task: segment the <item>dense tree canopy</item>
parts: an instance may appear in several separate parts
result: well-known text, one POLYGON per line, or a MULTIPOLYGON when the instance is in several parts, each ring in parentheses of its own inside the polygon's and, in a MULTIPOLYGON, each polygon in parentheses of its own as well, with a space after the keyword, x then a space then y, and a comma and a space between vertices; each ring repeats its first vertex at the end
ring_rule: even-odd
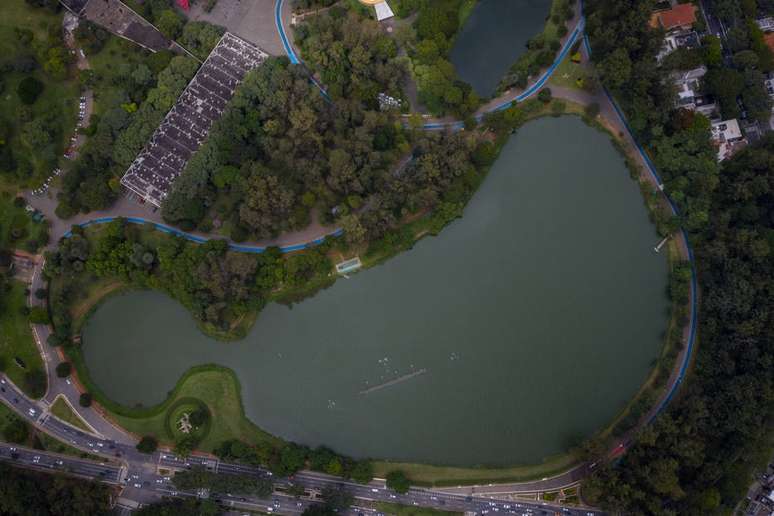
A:
POLYGON ((119 192, 118 178, 126 169, 140 151, 197 69, 197 63, 192 59, 184 57, 174 57, 159 75, 154 88, 151 70, 144 64, 126 67, 124 72, 114 78, 129 86, 123 98, 117 97, 114 103, 107 106, 93 129, 93 133, 81 149, 77 160, 63 177, 56 214, 62 218, 69 218, 77 213, 105 209, 116 199, 119 192))
POLYGON ((110 513, 109 496, 109 487, 95 483, 59 476, 37 473, 16 469, 0 462, 0 513, 10 516, 35 516, 43 514, 57 516, 106 515, 110 513))
POLYGON ((635 514, 710 514, 722 508, 731 509, 742 496, 751 481, 750 470, 762 448, 768 442, 774 408, 774 333, 774 302, 770 293, 774 285, 774 272, 771 257, 774 214, 774 137, 769 134, 761 144, 743 151, 725 164, 712 198, 706 230, 698 235, 697 254, 702 292, 700 336, 695 373, 674 405, 649 428, 644 430, 618 467, 601 471, 585 486, 584 495, 608 508, 635 514))
POLYGON ((397 98, 401 97, 402 84, 406 76, 405 64, 397 60, 397 45, 394 39, 385 34, 374 20, 361 18, 357 13, 338 7, 323 14, 311 17, 296 29, 296 41, 301 47, 305 64, 315 71, 329 94, 335 98, 359 99, 372 108, 378 107, 377 97, 379 93, 385 93, 397 98))

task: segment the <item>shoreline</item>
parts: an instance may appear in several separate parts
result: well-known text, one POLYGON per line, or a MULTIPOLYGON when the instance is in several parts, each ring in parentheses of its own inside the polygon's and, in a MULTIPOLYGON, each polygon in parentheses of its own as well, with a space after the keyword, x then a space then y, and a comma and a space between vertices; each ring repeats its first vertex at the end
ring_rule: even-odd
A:
MULTIPOLYGON (((416 470, 416 479, 411 480, 418 485, 456 486, 462 483, 513 482, 525 482, 574 471, 581 467, 582 461, 577 449, 573 449, 547 458, 542 462, 530 464, 514 464, 503 466, 442 466, 420 463, 393 462, 385 460, 373 460, 376 471, 384 474, 389 468, 402 467, 409 471, 416 470), (430 479, 425 477, 443 472, 447 477, 440 476, 430 479)), ((139 409, 131 408, 112 401, 92 381, 79 349, 72 358, 81 379, 88 378, 85 382, 97 401, 112 413, 120 416, 139 419, 162 412, 174 399, 175 395, 184 383, 199 372, 214 368, 225 372, 238 383, 235 373, 229 368, 205 365, 195 366, 183 373, 165 400, 156 405, 139 409)), ((611 421, 588 438, 592 439, 609 435, 631 409, 642 397, 657 374, 657 364, 654 365, 636 394, 611 421)), ((569 107, 561 116, 579 116, 593 129, 607 133, 616 148, 624 158, 629 158, 625 148, 614 143, 620 143, 620 136, 615 135, 605 124, 587 119, 580 104, 562 99, 569 107)), ((365 261, 364 268, 373 267, 402 252, 403 248, 396 248, 382 255, 365 261)), ((525 119, 522 125, 545 116, 553 116, 549 104, 541 107, 541 111, 525 119)), ((425 230, 415 232, 417 239, 412 242, 411 246, 432 232, 425 230)), ((427 226, 427 217, 412 222, 408 225, 427 226)), ((99 298, 86 313, 91 314, 105 298, 99 298)), ((665 338, 658 356, 663 356, 667 349, 667 342, 665 338)), ((511 138, 509 133, 498 146, 498 156, 502 146, 511 138)), ((107 296, 133 289, 128 286, 113 292, 107 296)), ((482 175, 481 184, 485 180, 489 169, 482 175)), ((243 416, 250 424, 255 425, 243 412, 243 416)), ((643 196, 646 207, 650 212, 651 207, 643 196)), ((672 317, 669 322, 670 327, 674 322, 672 317)), ((279 436, 271 436, 275 439, 282 440, 279 436)), ((308 291, 303 294, 313 293, 308 291)))

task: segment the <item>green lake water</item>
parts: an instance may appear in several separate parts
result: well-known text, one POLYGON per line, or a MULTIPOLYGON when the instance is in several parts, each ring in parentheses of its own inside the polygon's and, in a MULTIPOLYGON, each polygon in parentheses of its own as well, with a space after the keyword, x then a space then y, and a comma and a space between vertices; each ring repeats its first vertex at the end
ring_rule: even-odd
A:
POLYGON ((423 239, 415 248, 374 269, 363 271, 292 307, 268 305, 245 340, 235 343, 220 343, 201 335, 188 312, 173 300, 157 292, 136 292, 112 298, 99 308, 84 329, 84 355, 94 380, 112 399, 128 405, 159 403, 190 366, 213 362, 232 368, 240 378, 246 413, 254 423, 279 436, 311 445, 324 444, 349 455, 460 465, 534 462, 559 452, 608 423, 637 391, 659 352, 668 317, 666 256, 652 250, 658 240, 636 185, 607 137, 571 117, 541 119, 527 125, 511 138, 487 178, 460 218, 436 237, 423 239), (360 392, 423 369, 427 372, 364 394, 360 392))
POLYGON ((470 84, 481 97, 489 98, 495 91, 497 86, 510 67, 526 50, 526 43, 532 38, 542 32, 546 18, 550 14, 551 0, 479 0, 458 35, 450 54, 450 58, 462 80, 470 84))

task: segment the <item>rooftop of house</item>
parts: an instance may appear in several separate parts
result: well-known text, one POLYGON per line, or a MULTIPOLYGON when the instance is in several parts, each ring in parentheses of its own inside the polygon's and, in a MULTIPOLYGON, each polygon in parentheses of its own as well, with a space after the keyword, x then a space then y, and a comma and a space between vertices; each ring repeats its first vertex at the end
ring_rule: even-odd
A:
POLYGON ((774 32, 771 32, 764 34, 764 40, 767 46, 774 52, 774 32))
POLYGON ((741 130, 737 119, 731 119, 727 120, 712 123, 712 137, 720 142, 742 138, 741 130))
POLYGON ((717 160, 722 161, 728 158, 747 145, 747 140, 743 138, 737 119, 731 119, 712 123, 712 137, 714 142, 717 147, 717 160))
POLYGON ((662 28, 668 31, 678 28, 690 28, 696 21, 696 6, 692 4, 688 3, 686 4, 678 4, 670 9, 656 12, 652 14, 650 21, 651 28, 662 28))

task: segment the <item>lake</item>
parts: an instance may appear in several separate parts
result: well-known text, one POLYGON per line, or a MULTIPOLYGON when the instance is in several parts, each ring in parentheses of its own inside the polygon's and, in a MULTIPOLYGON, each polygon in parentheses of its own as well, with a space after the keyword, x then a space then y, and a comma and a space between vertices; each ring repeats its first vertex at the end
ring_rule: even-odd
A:
POLYGON ((190 366, 213 362, 232 368, 241 379, 246 415, 259 426, 276 435, 313 446, 323 443, 348 455, 456 465, 530 463, 558 453, 609 423, 641 386, 660 350, 668 318, 666 256, 652 250, 658 240, 637 186, 608 137, 570 116, 532 121, 512 137, 461 218, 432 238, 425 238, 412 249, 375 268, 354 275, 290 308, 274 304, 265 308, 248 337, 237 343, 222 343, 201 335, 189 313, 173 300, 158 292, 134 292, 107 300, 88 322, 83 335, 85 360, 96 383, 113 399, 127 405, 160 403, 190 366))
POLYGON ((526 43, 532 38, 542 32, 546 19, 550 12, 551 0, 479 0, 458 35, 450 54, 450 60, 454 65, 460 78, 471 85, 481 97, 487 98, 494 94, 497 86, 511 66, 526 50, 526 43))

